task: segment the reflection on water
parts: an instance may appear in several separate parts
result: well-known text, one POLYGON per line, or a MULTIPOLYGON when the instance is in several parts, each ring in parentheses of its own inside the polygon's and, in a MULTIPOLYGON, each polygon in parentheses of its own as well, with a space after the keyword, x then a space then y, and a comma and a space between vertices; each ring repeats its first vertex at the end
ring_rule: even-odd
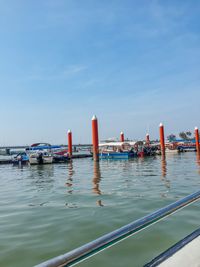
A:
POLYGON ((167 164, 166 160, 165 155, 162 155, 161 158, 161 166, 162 176, 163 178, 166 177, 167 173, 167 164))
MULTIPOLYGON (((165 155, 162 155, 161 158, 161 174, 162 172, 161 180, 165 183, 163 184, 167 187, 165 188, 170 188, 170 180, 166 178, 167 174, 167 163, 165 155)), ((166 197, 166 194, 162 194, 163 197, 166 197)))
MULTIPOLYGON (((100 167, 99 162, 95 162, 94 160, 93 176, 93 181, 92 179, 93 184, 93 188, 92 188, 94 193, 98 195, 101 195, 100 185, 101 177, 100 167)), ((102 202, 102 200, 97 200, 96 203, 99 206, 104 206, 102 202)))
POLYGON ((46 164, 41 165, 43 164, 39 165, 31 166, 31 169, 32 167, 35 171, 35 175, 36 174, 40 177, 53 177, 54 175, 54 165, 52 164, 48 164, 44 165, 46 164))
POLYGON ((73 187, 73 178, 72 178, 75 172, 73 168, 73 164, 72 160, 70 160, 67 165, 68 171, 68 175, 66 183, 65 183, 68 188, 68 191, 66 191, 70 194, 72 194, 73 190, 72 185, 73 187))
MULTIPOLYGON (((159 156, 127 160, 115 160, 95 162, 90 159, 79 159, 64 164, 28 166, 21 169, 15 168, 10 165, 0 165, 0 217, 1 249, 0 266, 7 267, 13 266, 18 267, 34 266, 40 262, 76 247, 128 223, 144 216, 180 198, 196 191, 200 183, 200 158, 193 153, 183 153, 163 158, 159 156)), ((140 234, 139 238, 132 238, 95 257, 82 264, 87 267, 95 267, 107 266, 111 267, 126 266, 134 266, 142 266, 157 254, 197 228, 199 223, 198 202, 178 214, 140 234)))
POLYGON ((92 182, 93 180, 93 192, 99 195, 101 195, 100 185, 101 177, 100 167, 99 162, 95 162, 94 160, 94 167, 93 178, 92 182))
POLYGON ((53 188, 55 180, 54 173, 54 165, 52 164, 47 164, 45 165, 36 165, 28 167, 26 168, 29 168, 29 175, 28 177, 30 178, 31 184, 36 186, 38 190, 42 190, 47 191, 52 188, 53 188))
POLYGON ((200 164, 200 154, 196 153, 196 161, 199 166, 200 164))
POLYGON ((70 160, 67 165, 68 169, 69 179, 73 178, 72 177, 75 173, 73 166, 73 162, 74 161, 70 160))
POLYGON ((198 153, 196 153, 196 161, 198 168, 198 172, 200 176, 200 154, 198 153))
POLYGON ((103 207, 104 206, 102 202, 102 200, 97 200, 96 203, 97 205, 103 207))

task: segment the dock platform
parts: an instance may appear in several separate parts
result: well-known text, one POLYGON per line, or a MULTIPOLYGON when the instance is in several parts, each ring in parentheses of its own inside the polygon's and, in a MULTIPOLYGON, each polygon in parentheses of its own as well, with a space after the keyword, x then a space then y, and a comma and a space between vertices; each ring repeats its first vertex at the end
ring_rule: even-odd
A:
MULTIPOLYGON (((92 154, 74 154, 73 156, 72 154, 72 159, 89 158, 93 157, 92 156, 92 154)), ((12 164, 12 159, 0 159, 0 165, 5 164, 12 164)))

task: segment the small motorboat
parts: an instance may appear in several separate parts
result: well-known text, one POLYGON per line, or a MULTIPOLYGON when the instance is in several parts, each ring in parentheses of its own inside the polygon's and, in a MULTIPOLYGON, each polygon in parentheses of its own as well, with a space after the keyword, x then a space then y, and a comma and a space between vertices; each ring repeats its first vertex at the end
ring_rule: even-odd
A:
POLYGON ((51 153, 43 151, 38 151, 40 152, 35 152, 30 154, 29 157, 29 161, 31 165, 40 164, 48 164, 53 163, 53 155, 51 153))
POLYGON ((29 161, 31 165, 40 164, 49 164, 53 163, 53 155, 51 149, 51 145, 46 143, 37 143, 35 144, 34 144, 30 147, 26 148, 26 151, 29 157, 29 161))
POLYGON ((126 159, 131 158, 137 156, 137 153, 131 147, 129 143, 121 142, 109 142, 111 143, 107 143, 99 144, 99 157, 102 159, 126 159))

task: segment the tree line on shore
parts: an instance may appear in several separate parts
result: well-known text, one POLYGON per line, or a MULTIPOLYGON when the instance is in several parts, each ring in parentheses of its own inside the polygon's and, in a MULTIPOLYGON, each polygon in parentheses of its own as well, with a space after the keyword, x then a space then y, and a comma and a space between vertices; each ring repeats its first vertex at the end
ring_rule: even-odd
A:
MULTIPOLYGON (((179 137, 184 140, 187 141, 191 141, 195 139, 195 138, 190 131, 183 131, 179 133, 179 137)), ((176 135, 172 133, 172 135, 171 133, 168 137, 167 135, 167 140, 173 142, 171 141, 175 141, 176 139, 176 135)))

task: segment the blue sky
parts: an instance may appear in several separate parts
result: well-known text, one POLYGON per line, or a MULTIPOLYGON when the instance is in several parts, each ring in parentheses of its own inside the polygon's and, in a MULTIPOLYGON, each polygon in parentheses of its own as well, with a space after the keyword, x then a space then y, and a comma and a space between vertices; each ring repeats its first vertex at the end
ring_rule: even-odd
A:
POLYGON ((196 0, 189 1, 123 0, 29 0, 0 0, 0 112, 0 145, 29 144, 42 141, 53 143, 67 143, 66 132, 70 128, 73 133, 73 142, 78 143, 86 143, 91 142, 91 118, 95 113, 99 120, 99 131, 100 139, 119 136, 120 132, 124 131, 126 137, 133 139, 143 138, 149 128, 150 138, 158 138, 158 126, 160 122, 164 122, 166 135, 172 133, 178 133, 184 130, 193 130, 195 126, 199 126, 200 72, 200 2, 196 0))

